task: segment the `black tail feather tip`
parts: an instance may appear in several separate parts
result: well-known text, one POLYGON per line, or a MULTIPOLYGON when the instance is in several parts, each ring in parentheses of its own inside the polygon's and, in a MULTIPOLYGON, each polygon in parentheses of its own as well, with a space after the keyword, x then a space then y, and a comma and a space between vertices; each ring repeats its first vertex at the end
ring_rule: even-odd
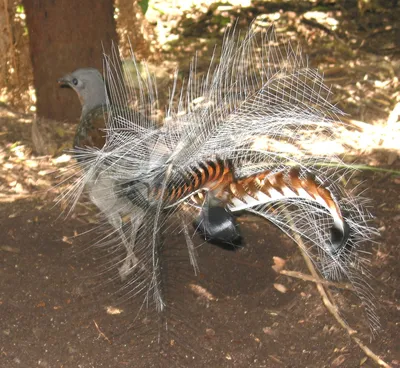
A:
POLYGON ((343 228, 339 228, 333 225, 331 229, 331 237, 330 241, 328 245, 330 251, 334 254, 339 254, 345 251, 349 251, 352 249, 353 245, 351 237, 352 233, 351 229, 347 222, 343 219, 343 228))
POLYGON ((236 219, 236 217, 228 210, 222 207, 215 206, 213 207, 207 207, 202 210, 198 218, 194 222, 194 226, 199 233, 204 236, 205 240, 210 243, 220 246, 225 249, 229 249, 230 250, 238 248, 242 246, 242 239, 236 219))

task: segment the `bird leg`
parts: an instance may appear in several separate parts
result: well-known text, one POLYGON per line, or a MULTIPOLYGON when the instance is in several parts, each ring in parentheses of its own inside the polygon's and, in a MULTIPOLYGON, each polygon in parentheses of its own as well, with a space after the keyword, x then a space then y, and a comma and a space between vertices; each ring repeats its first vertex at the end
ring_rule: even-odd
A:
MULTIPOLYGON (((124 281, 128 275, 132 272, 134 268, 138 265, 139 261, 133 250, 135 246, 136 238, 137 234, 142 223, 142 219, 143 211, 139 208, 135 208, 135 216, 131 215, 130 218, 130 231, 129 242, 121 228, 121 234, 120 236, 125 247, 127 253, 122 265, 118 270, 122 281, 124 281)), ((144 271, 144 264, 140 268, 144 271)))
POLYGON ((142 222, 142 211, 139 207, 135 206, 130 202, 121 198, 116 195, 113 184, 110 178, 102 177, 104 178, 99 177, 96 181, 90 183, 89 195, 91 200, 106 217, 111 226, 116 230, 124 246, 127 253, 122 265, 119 269, 119 274, 123 282, 139 262, 138 257, 134 254, 133 249, 135 245, 136 234, 142 222), (130 239, 127 239, 123 227, 123 214, 130 214, 131 222, 131 230, 130 239), (134 211, 141 211, 140 213, 133 215, 134 211))

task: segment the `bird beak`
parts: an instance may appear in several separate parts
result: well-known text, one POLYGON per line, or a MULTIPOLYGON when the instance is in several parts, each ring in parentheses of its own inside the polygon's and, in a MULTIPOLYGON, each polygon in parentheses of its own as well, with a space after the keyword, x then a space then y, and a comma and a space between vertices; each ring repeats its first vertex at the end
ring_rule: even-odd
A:
POLYGON ((57 80, 58 83, 61 88, 71 88, 69 79, 64 76, 64 77, 61 78, 57 80))

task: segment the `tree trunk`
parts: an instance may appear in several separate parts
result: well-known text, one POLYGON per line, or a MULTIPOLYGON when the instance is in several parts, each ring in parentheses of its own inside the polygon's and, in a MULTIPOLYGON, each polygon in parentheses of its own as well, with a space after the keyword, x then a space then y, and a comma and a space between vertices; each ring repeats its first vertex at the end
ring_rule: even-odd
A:
POLYGON ((75 93, 61 88, 57 84, 58 79, 68 73, 83 67, 93 67, 102 70, 102 61, 103 47, 106 52, 110 51, 112 41, 117 42, 117 36, 114 18, 113 0, 87 0, 83 1, 71 0, 23 0, 30 39, 30 54, 32 63, 37 100, 37 112, 38 116, 59 120, 75 120, 79 118, 81 109, 79 101, 75 93))
POLYGON ((120 41, 120 49, 123 57, 130 58, 131 44, 135 53, 135 57, 138 57, 138 60, 151 58, 153 61, 157 55, 155 52, 156 38, 153 26, 148 23, 138 3, 138 0, 115 0, 115 4, 119 10, 119 14, 116 22, 120 41))

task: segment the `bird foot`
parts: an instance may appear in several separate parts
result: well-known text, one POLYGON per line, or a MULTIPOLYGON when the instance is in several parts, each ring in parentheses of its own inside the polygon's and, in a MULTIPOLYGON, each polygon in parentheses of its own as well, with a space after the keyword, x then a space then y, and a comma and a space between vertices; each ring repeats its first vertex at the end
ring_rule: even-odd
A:
POLYGON ((132 273, 138 264, 139 263, 139 259, 137 258, 133 252, 128 252, 128 254, 123 263, 121 267, 118 269, 121 280, 121 281, 125 281, 128 276, 132 273))

